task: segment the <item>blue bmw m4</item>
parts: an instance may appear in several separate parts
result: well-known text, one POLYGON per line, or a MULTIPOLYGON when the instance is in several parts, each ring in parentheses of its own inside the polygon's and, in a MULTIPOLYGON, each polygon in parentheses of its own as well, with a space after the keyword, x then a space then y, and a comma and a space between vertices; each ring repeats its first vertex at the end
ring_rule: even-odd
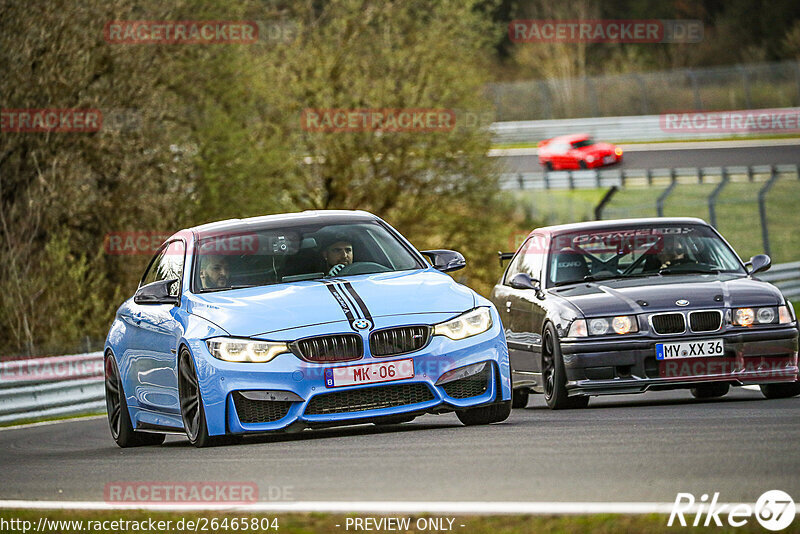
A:
POLYGON ((105 386, 108 417, 112 436, 120 447, 161 444, 167 434, 182 433, 197 447, 233 441, 245 434, 364 423, 387 424, 407 422, 422 414, 454 412, 465 425, 488 424, 506 420, 512 407, 508 352, 500 319, 492 303, 443 273, 465 267, 463 255, 449 250, 418 251, 384 220, 365 212, 320 211, 223 221, 180 231, 165 241, 150 262, 134 295, 119 308, 105 343, 105 386))

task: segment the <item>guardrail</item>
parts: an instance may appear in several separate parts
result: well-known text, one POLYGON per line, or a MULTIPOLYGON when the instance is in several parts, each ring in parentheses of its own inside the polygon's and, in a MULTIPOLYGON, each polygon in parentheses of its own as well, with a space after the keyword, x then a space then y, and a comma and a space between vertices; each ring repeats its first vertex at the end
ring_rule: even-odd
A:
MULTIPOLYGON (((712 129, 702 128, 698 131, 664 127, 663 115, 637 115, 633 116, 601 117, 547 120, 495 122, 490 127, 495 145, 528 144, 562 135, 581 133, 587 133, 599 140, 612 142, 634 142, 672 140, 717 139, 751 136, 755 134, 775 134, 775 131, 760 131, 756 130, 740 133, 732 133, 730 129, 720 128, 716 132, 712 129)), ((800 108, 782 108, 778 110, 744 110, 730 113, 755 114, 771 112, 778 112, 782 115, 796 115, 800 113, 800 108)))
POLYGON ((758 275, 759 279, 769 282, 779 288, 785 297, 791 299, 796 297, 800 297, 800 261, 773 265, 768 271, 762 274, 758 275))
POLYGON ((17 359, 0 362, 0 424, 29 420, 45 419, 73 415, 102 412, 105 408, 103 373, 103 352, 93 352, 84 354, 26 359, 17 359))

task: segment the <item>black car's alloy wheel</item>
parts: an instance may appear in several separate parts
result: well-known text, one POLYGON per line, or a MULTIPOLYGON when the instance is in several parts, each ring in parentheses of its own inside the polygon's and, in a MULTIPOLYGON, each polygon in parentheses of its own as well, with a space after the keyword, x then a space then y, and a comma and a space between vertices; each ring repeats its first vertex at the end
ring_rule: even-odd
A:
POLYGON ((156 434, 136 432, 133 428, 116 360, 112 354, 108 354, 105 361, 105 395, 109 425, 112 437, 119 446, 124 448, 131 447, 162 444, 165 438, 164 434, 156 434))
POLYGON ((552 409, 561 409, 582 408, 588 406, 589 396, 577 396, 569 397, 566 387, 566 374, 561 355, 560 346, 553 325, 548 323, 544 331, 542 349, 542 373, 544 385, 544 394, 547 405, 552 409))

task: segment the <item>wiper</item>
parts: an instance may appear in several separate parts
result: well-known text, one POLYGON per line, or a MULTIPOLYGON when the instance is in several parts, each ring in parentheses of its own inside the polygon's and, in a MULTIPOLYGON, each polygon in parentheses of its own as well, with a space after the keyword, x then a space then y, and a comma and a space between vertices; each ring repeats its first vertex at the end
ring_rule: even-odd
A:
POLYGON ((244 284, 240 285, 234 285, 222 287, 205 289, 202 291, 203 293, 223 291, 225 290, 238 289, 254 287, 258 286, 255 284, 244 284))
POLYGON ((721 270, 715 269, 689 268, 687 269, 682 268, 678 269, 668 268, 663 268, 658 271, 658 274, 664 275, 679 274, 719 274, 721 270))

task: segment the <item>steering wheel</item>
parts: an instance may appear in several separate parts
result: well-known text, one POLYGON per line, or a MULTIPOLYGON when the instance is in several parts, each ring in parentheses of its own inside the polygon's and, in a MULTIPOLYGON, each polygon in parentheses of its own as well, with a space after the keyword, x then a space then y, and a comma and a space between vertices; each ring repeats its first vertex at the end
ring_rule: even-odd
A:
POLYGON ((336 274, 336 276, 360 274, 368 274, 380 272, 389 272, 391 269, 381 264, 373 262, 355 262, 345 266, 336 274))

